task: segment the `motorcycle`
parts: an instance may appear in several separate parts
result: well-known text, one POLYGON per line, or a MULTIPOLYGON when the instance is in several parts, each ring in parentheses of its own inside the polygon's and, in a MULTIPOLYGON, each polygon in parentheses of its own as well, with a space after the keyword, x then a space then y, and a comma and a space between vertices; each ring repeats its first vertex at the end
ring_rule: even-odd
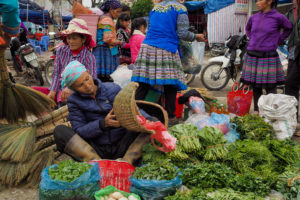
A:
POLYGON ((208 65, 203 68, 200 76, 202 84, 209 90, 220 90, 224 88, 228 83, 231 78, 235 82, 239 81, 243 64, 243 57, 246 52, 248 41, 246 34, 242 36, 236 35, 234 36, 230 36, 225 42, 226 46, 228 47, 225 52, 225 55, 221 56, 214 57, 208 60, 208 65))
POLYGON ((18 74, 24 71, 24 75, 27 79, 32 80, 37 80, 42 87, 44 84, 44 80, 41 73, 39 63, 37 59, 37 55, 35 54, 34 49, 30 43, 28 43, 21 45, 18 38, 17 37, 12 39, 10 49, 13 61, 14 68, 18 74))
MULTIPOLYGON (((50 57, 50 61, 49 59, 45 66, 45 78, 48 84, 51 85, 52 83, 52 78, 54 70, 54 64, 56 57, 56 53, 57 49, 63 45, 65 44, 62 42, 58 44, 52 49, 52 55, 50 57)), ((55 39, 57 39, 56 37, 55 39)))

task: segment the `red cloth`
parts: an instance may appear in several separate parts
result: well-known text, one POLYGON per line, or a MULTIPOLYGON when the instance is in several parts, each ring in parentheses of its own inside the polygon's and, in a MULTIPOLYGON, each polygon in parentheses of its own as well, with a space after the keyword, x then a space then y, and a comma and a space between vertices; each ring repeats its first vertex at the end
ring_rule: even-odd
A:
POLYGON ((73 56, 75 56, 79 54, 83 48, 85 46, 83 46, 77 50, 71 50, 73 56))

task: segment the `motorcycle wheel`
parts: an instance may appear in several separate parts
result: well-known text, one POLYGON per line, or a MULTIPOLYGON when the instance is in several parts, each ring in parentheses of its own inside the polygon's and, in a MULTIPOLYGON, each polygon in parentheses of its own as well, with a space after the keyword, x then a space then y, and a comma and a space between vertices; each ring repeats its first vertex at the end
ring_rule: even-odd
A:
POLYGON ((45 77, 48 84, 51 85, 52 83, 52 77, 54 69, 54 59, 49 60, 46 64, 45 69, 45 77))
POLYGON ((223 89, 228 83, 230 78, 230 76, 227 71, 227 70, 222 68, 222 63, 210 63, 210 64, 204 67, 201 72, 201 81, 202 83, 207 89, 216 91, 219 90, 223 89))
POLYGON ((185 79, 187 83, 187 85, 191 83, 191 81, 192 83, 195 78, 195 74, 185 74, 185 79))
POLYGON ((42 75, 42 74, 39 69, 40 68, 34 68, 34 72, 35 78, 39 81, 41 86, 45 85, 44 84, 44 81, 42 75))

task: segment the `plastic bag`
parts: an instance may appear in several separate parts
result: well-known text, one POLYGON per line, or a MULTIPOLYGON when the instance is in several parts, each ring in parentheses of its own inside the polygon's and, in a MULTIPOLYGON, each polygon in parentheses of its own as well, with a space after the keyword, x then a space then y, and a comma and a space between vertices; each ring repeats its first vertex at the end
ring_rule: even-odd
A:
POLYGON ((200 59, 202 63, 204 53, 204 48, 202 49, 201 47, 203 46, 199 46, 198 42, 193 42, 193 43, 181 40, 179 44, 180 46, 181 59, 182 65, 185 72, 193 73, 195 70, 200 72, 201 68, 201 66, 200 59), (201 49, 203 50, 199 52, 199 48, 198 47, 201 49))
POLYGON ((242 90, 239 90, 239 85, 240 84, 236 83, 232 86, 232 91, 228 92, 227 95, 227 100, 228 108, 229 112, 233 113, 239 116, 243 116, 249 112, 251 105, 253 93, 252 91, 246 90, 245 91, 246 87, 245 85, 242 90), (236 90, 234 89, 237 88, 236 90))
POLYGON ((282 94, 269 94, 267 95, 263 95, 260 97, 258 102, 259 112, 262 117, 264 117, 265 121, 273 125, 276 135, 277 139, 281 139, 281 140, 292 137, 296 129, 297 123, 297 111, 296 107, 297 105, 297 101, 295 97, 282 94))
POLYGON ((97 163, 90 163, 92 166, 88 171, 75 180, 71 182, 60 181, 58 180, 54 180, 50 177, 48 172, 49 168, 58 166, 54 165, 46 167, 41 174, 42 178, 39 189, 39 200, 47 200, 51 199, 56 200, 83 199, 81 200, 87 199, 85 200, 93 199, 94 193, 100 189, 100 181, 99 168, 97 163))
POLYGON ((230 123, 229 126, 229 131, 225 136, 226 140, 227 138, 228 143, 231 143, 235 142, 235 141, 240 139, 240 135, 236 130, 236 124, 232 123, 230 123))
POLYGON ((96 200, 102 200, 101 197, 106 197, 104 196, 109 195, 114 192, 120 192, 123 196, 127 198, 131 195, 138 199, 138 200, 142 199, 139 196, 133 193, 129 193, 119 190, 113 186, 111 185, 109 186, 107 186, 107 187, 100 190, 96 192, 94 196, 96 200))
POLYGON ((186 121, 185 122, 186 124, 191 123, 191 124, 196 125, 198 122, 203 121, 207 121, 210 117, 208 113, 202 113, 198 114, 194 114, 190 115, 186 121))
POLYGON ((193 112, 197 114, 204 113, 205 111, 205 105, 204 101, 200 98, 199 97, 191 96, 189 99, 189 104, 193 112))
POLYGON ((129 85, 130 81, 131 83, 132 70, 128 69, 127 65, 119 65, 117 69, 110 75, 113 80, 115 81, 113 82, 117 84, 122 88, 123 88, 128 85, 129 85))
POLYGON ((130 180, 132 184, 130 190, 130 192, 137 194, 144 200, 161 200, 165 198, 166 196, 175 194, 177 189, 179 189, 182 185, 182 181, 179 175, 178 176, 171 180, 144 180, 140 179, 130 178, 130 180))
POLYGON ((140 122, 146 129, 153 130, 155 131, 155 134, 151 134, 151 136, 150 136, 153 146, 160 151, 166 152, 170 152, 176 149, 176 138, 169 134, 166 128, 160 121, 154 122, 147 122, 145 118, 142 116, 138 116, 138 119, 140 122), (161 143, 162 145, 162 147, 158 147, 155 143, 154 139, 161 143))

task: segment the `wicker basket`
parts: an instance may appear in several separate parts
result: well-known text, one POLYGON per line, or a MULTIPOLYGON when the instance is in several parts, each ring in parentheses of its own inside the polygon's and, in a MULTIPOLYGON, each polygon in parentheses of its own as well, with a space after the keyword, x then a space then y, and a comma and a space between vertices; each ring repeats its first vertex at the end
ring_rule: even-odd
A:
POLYGON ((163 116, 163 121, 167 129, 168 125, 168 116, 166 111, 159 105, 151 102, 141 101, 136 101, 135 98, 135 92, 138 87, 138 83, 132 82, 130 84, 122 89, 115 98, 113 105, 114 114, 115 114, 117 119, 120 123, 120 125, 128 130, 138 132, 150 133, 154 133, 154 131, 144 128, 138 120, 137 115, 141 115, 137 106, 137 103, 143 107, 142 105, 147 105, 148 109, 151 107, 156 110, 161 111, 160 116, 163 116))

